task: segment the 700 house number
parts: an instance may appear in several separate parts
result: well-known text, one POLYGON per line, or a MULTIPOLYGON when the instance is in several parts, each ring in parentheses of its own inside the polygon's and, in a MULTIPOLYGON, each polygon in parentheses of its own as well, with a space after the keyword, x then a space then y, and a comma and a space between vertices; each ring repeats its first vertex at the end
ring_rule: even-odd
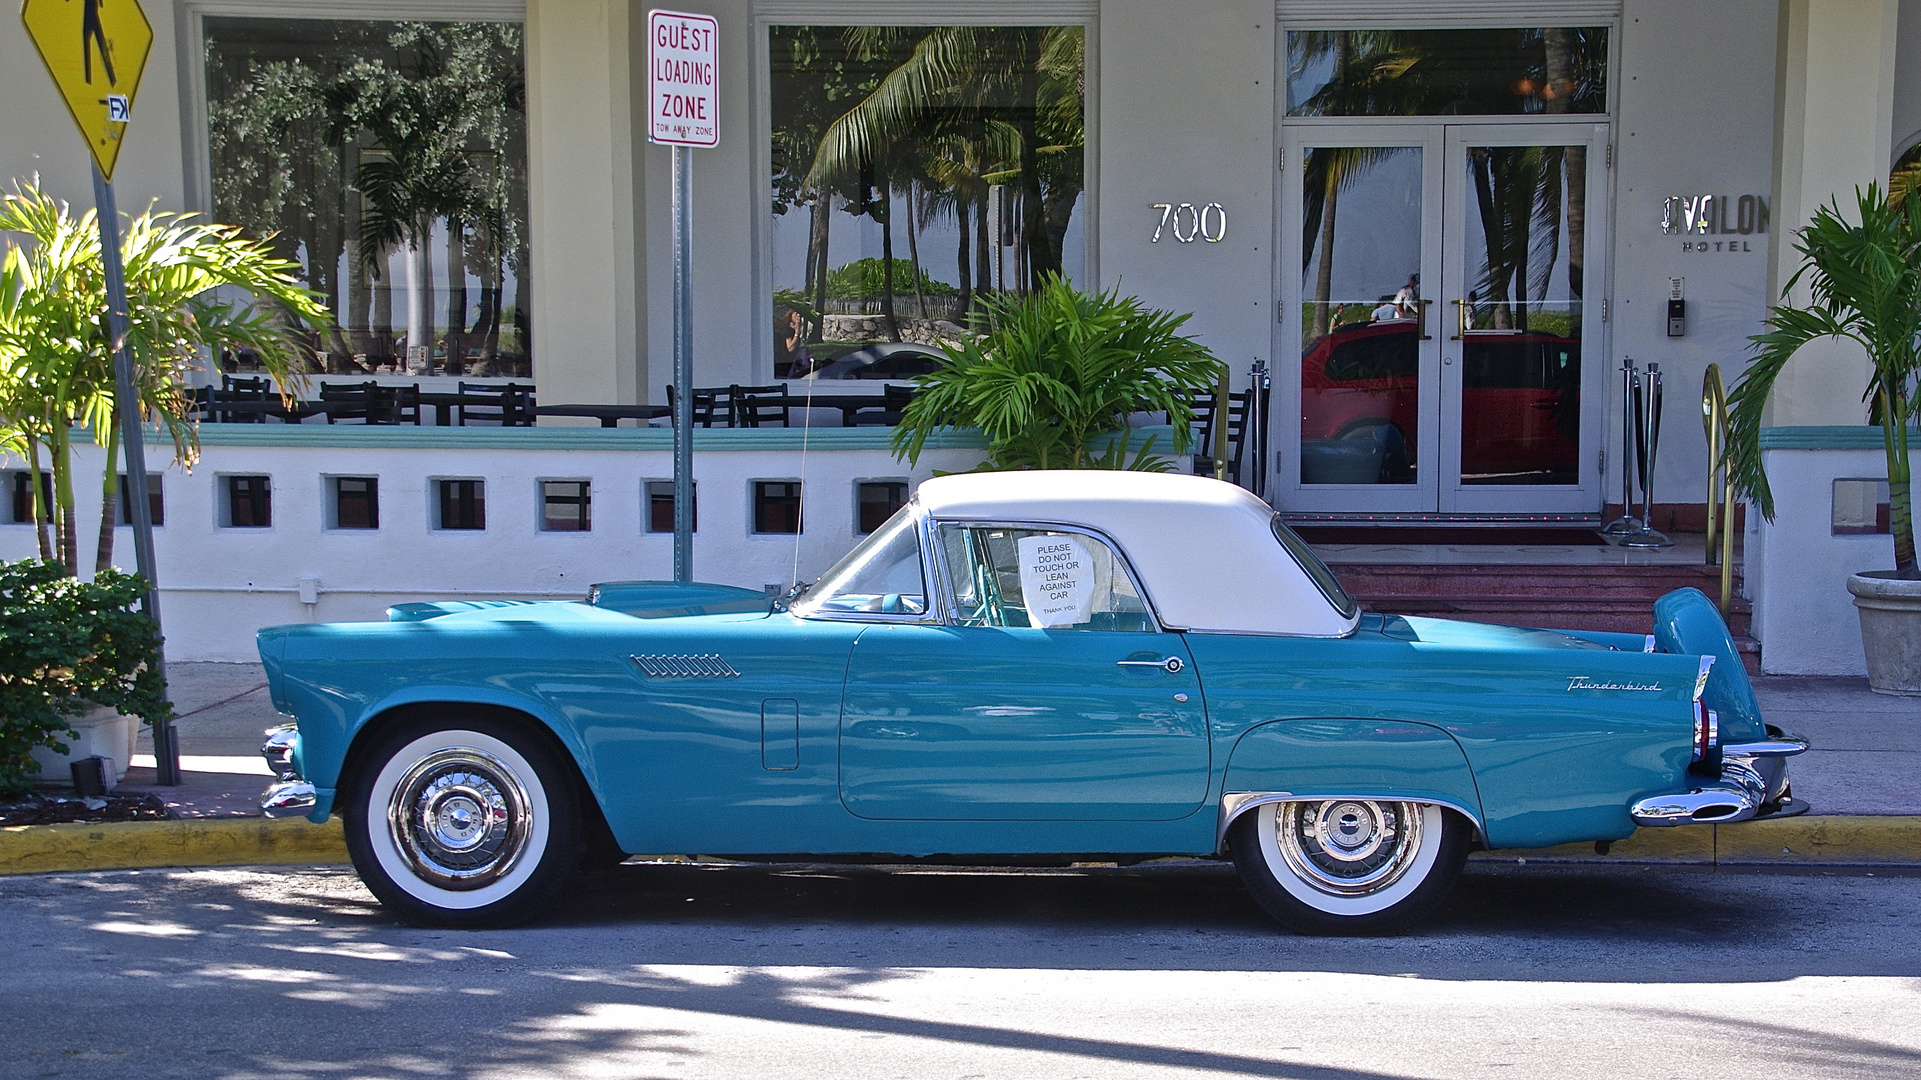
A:
POLYGON ((1152 208, 1161 213, 1150 242, 1159 243, 1164 233, 1169 233, 1179 243, 1192 243, 1198 238, 1210 243, 1217 243, 1224 239, 1227 227, 1227 217, 1224 207, 1216 201, 1197 208, 1193 203, 1150 203, 1152 208))

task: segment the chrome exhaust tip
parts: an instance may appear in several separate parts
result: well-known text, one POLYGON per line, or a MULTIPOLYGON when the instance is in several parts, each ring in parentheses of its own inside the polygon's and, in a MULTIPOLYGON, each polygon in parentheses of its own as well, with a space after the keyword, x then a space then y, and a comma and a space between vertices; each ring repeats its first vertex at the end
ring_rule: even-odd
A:
POLYGON ((1718 824, 1742 821, 1754 816, 1759 804, 1754 795, 1745 789, 1722 787, 1709 787, 1678 794, 1656 796, 1639 800, 1630 807, 1631 816, 1637 825, 1644 827, 1663 827, 1690 824, 1718 824))

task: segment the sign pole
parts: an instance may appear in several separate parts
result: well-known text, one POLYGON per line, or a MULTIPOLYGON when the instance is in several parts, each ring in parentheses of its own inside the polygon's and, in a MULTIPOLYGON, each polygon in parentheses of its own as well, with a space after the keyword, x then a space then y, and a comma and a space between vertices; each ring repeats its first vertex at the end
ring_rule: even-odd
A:
MULTIPOLYGON (((108 308, 107 327, 114 360, 116 404, 127 475, 126 496, 130 513, 137 569, 146 586, 143 608, 159 628, 160 615, 144 437, 139 398, 127 336, 128 330, 127 300, 120 246, 118 215, 111 184, 95 163, 92 172, 108 308)), ((157 783, 169 786, 181 783, 176 733, 170 720, 153 724, 157 783)), ((156 660, 163 685, 165 680, 164 645, 156 645, 156 660)))
POLYGON ((692 383, 691 212, 691 152, 685 145, 672 145, 672 232, 674 267, 674 323, 673 327, 675 400, 673 414, 674 434, 674 581, 692 582, 693 499, 692 458, 692 383))

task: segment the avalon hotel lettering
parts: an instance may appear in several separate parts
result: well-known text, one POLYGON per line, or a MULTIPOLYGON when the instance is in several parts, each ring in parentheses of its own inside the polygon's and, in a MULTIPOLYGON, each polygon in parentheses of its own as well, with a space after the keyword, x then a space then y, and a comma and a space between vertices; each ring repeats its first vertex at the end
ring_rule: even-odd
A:
MULTIPOLYGON (((1750 235, 1767 233, 1770 219, 1770 210, 1766 196, 1746 194, 1735 197, 1724 195, 1670 195, 1663 203, 1661 226, 1663 234, 1688 236, 1713 235, 1750 235)), ((1709 251, 1746 252, 1753 250, 1750 242, 1741 240, 1713 240, 1686 239, 1682 244, 1683 252, 1705 252, 1709 251)))

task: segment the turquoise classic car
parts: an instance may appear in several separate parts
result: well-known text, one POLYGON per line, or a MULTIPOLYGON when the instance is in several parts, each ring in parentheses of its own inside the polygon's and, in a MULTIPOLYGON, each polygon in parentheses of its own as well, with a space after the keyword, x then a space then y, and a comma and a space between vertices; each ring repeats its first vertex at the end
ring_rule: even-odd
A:
POLYGON ((640 582, 597 585, 585 602, 409 604, 390 610, 388 622, 273 627, 258 636, 275 706, 298 722, 270 733, 265 753, 282 777, 263 797, 269 813, 343 818, 353 862, 370 890, 403 920, 442 926, 501 925, 539 912, 576 872, 643 852, 751 859, 1137 860, 1162 856, 1231 857, 1256 901, 1298 932, 1378 932, 1408 926, 1442 901, 1471 851, 1622 839, 1639 827, 1734 821, 1792 810, 1784 760, 1807 743, 1765 725, 1723 622, 1698 590, 1677 591, 1656 603, 1652 636, 1541 630, 1363 613, 1312 551, 1256 496, 1208 478, 1109 472, 1030 472, 939 477, 814 584, 780 600, 729 586, 640 582))

